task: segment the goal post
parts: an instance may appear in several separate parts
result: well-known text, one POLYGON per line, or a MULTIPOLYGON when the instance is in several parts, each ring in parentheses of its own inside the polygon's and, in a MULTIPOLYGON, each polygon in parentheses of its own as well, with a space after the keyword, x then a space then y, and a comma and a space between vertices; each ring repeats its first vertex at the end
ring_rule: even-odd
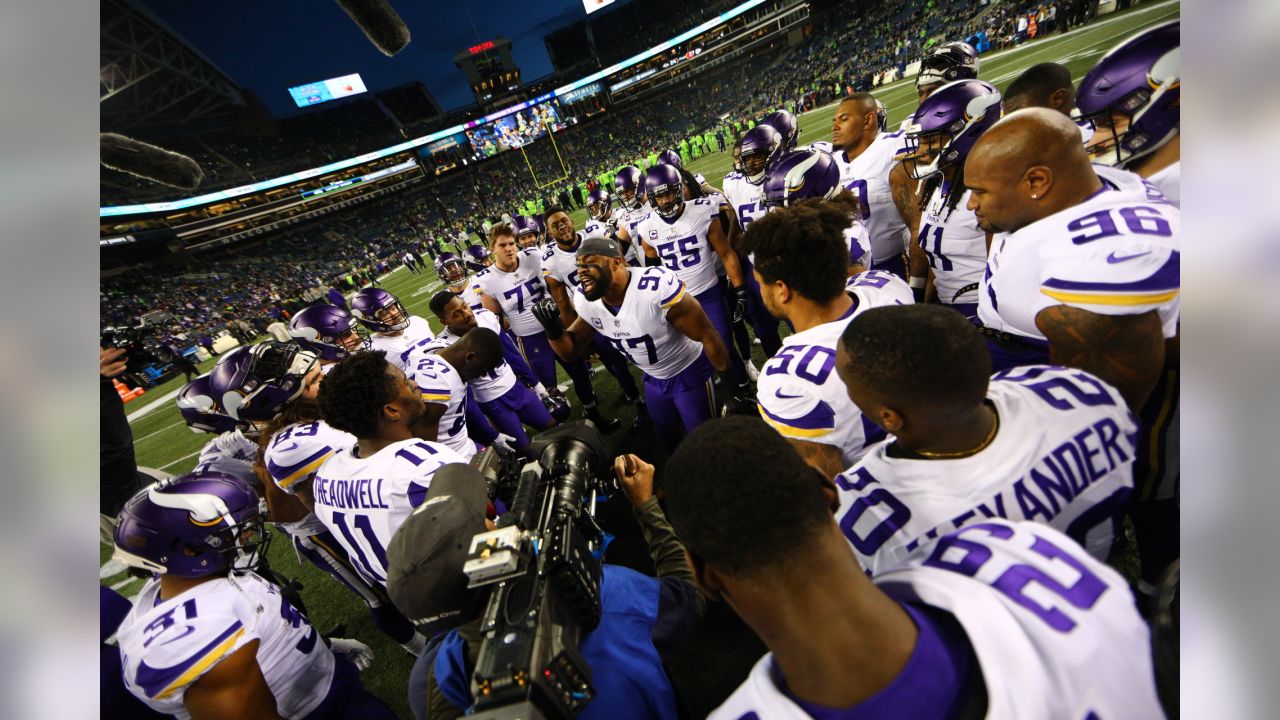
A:
POLYGON ((526 146, 521 144, 520 149, 535 186, 540 190, 563 181, 569 178, 569 169, 565 163, 555 139, 555 134, 549 125, 543 124, 555 154, 556 160, 562 172, 560 176, 549 179, 545 182, 540 181, 526 150, 526 146))

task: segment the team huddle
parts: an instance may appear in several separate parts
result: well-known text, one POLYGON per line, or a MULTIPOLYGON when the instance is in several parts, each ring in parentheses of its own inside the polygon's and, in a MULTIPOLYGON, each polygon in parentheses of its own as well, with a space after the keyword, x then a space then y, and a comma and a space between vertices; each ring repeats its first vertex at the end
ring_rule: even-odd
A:
MULTIPOLYGON (((1137 597, 1154 592, 1178 557, 1179 24, 1146 29, 1109 51, 1076 85, 1061 64, 1036 65, 1002 92, 979 77, 978 55, 965 43, 945 43, 925 59, 917 84, 920 107, 895 131, 871 94, 852 94, 837 106, 830 141, 799 146, 797 120, 784 110, 767 116, 733 145, 735 167, 716 188, 667 150, 653 168, 628 167, 587 196, 589 219, 580 230, 562 207, 492 225, 485 244, 435 258, 442 289, 429 298, 440 332, 380 287, 360 289, 347 308, 316 304, 292 315, 289 343, 272 340, 232 350, 176 399, 189 427, 212 435, 193 472, 148 487, 123 508, 114 531, 118 558, 152 575, 117 630, 123 686, 151 711, 182 717, 393 717, 358 681, 370 650, 357 640, 322 637, 260 562, 271 522, 308 561, 363 600, 377 628, 419 659, 408 685, 416 714, 430 696, 430 716, 461 716, 469 707, 470 609, 419 605, 423 563, 404 561, 406 544, 425 536, 423 512, 471 492, 451 467, 472 462, 482 448, 531 459, 531 438, 569 420, 574 410, 557 385, 557 365, 566 372, 583 416, 607 434, 624 424, 601 409, 593 383, 616 382, 640 433, 651 429, 665 452, 661 505, 642 490, 631 501, 683 551, 681 593, 728 602, 770 649, 712 718, 992 717, 1161 717, 1168 692, 1137 597), (1122 542, 1129 521, 1142 569, 1132 583, 1107 564, 1122 542)), ((675 706, 628 695, 605 664, 592 669, 617 695, 599 694, 582 716, 674 716, 675 706)), ((631 455, 616 466, 628 493, 653 481, 653 466, 631 455)), ((649 672, 667 678, 656 628, 649 672)), ((497 509, 467 501, 481 532, 497 509)), ((650 629, 669 606, 665 594, 646 611, 650 629)))

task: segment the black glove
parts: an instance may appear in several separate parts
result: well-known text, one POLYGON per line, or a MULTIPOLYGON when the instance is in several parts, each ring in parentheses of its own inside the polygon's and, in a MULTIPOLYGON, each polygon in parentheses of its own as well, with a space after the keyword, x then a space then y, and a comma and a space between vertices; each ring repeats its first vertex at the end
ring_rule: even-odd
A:
POLYGON ((742 322, 746 317, 748 304, 748 290, 746 286, 743 286, 732 289, 737 299, 733 308, 732 323, 742 322))
POLYGON ((553 299, 547 298, 532 304, 532 313, 544 329, 549 340, 556 340, 563 336, 565 329, 561 319, 558 307, 553 299))

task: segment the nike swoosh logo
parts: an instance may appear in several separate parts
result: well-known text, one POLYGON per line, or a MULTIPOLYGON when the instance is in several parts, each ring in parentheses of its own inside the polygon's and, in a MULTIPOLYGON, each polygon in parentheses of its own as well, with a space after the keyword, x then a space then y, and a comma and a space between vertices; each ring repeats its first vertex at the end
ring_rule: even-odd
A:
POLYGON ((780 390, 775 390, 775 396, 779 399, 795 399, 803 397, 802 395, 787 395, 783 394, 780 390))
POLYGON ((184 628, 184 632, 166 640, 159 644, 164 645, 169 644, 195 632, 196 628, 192 625, 187 624, 184 628))
POLYGON ((1108 264, 1116 264, 1147 255, 1151 254, 1151 250, 1130 255, 1118 256, 1114 251, 1107 256, 1106 260, 1108 264))
POLYGON ((283 447, 279 448, 280 452, 288 452, 296 449, 300 446, 295 442, 291 442, 288 447, 281 446, 283 447))

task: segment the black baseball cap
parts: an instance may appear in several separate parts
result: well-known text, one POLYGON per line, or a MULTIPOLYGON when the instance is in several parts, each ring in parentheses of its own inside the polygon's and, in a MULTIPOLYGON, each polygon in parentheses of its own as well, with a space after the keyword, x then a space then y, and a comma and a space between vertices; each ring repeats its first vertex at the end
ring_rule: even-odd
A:
POLYGON ((624 254, 620 244, 616 240, 604 236, 594 235, 584 238, 575 254, 579 257, 591 255, 623 258, 624 254))
POLYGON ((475 617, 488 593, 484 590, 469 591, 467 578, 463 570, 473 536, 487 530, 485 522, 488 504, 487 485, 484 476, 468 465, 456 463, 442 466, 432 478, 425 501, 408 516, 394 534, 387 549, 387 591, 394 605, 427 634, 436 634, 456 627, 475 617))

